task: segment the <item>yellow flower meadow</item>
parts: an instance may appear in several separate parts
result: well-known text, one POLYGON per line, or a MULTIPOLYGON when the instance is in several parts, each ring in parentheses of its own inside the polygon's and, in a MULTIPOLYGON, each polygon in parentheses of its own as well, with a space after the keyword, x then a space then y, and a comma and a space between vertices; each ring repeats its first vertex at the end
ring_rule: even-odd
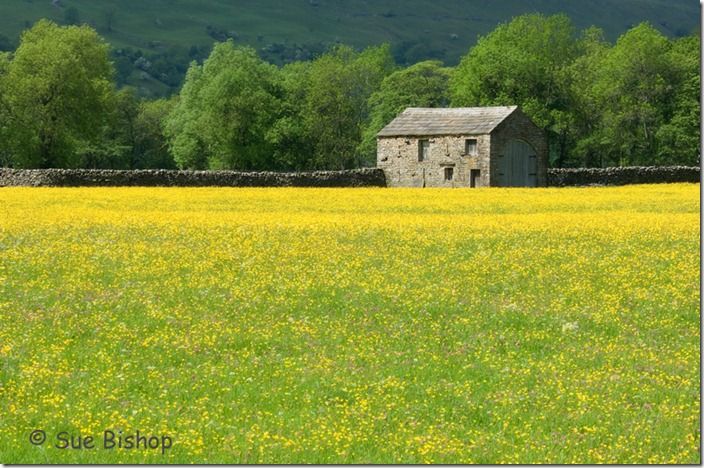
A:
POLYGON ((188 463, 699 463, 699 185, 677 184, 610 188, 445 190, 433 189, 2 188, 0 194, 0 463, 188 463), (112 433, 123 446, 105 447, 106 430, 112 433))

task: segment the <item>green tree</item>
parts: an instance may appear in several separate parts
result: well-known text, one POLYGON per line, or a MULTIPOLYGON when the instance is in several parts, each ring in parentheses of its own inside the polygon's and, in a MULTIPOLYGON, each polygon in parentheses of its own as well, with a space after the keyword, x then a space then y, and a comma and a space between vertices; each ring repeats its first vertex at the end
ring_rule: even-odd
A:
POLYGON ((267 139, 273 147, 274 166, 278 169, 285 170, 303 170, 313 168, 314 144, 308 133, 303 116, 304 106, 309 89, 309 75, 311 66, 311 62, 294 62, 283 67, 279 74, 279 85, 282 90, 282 99, 278 118, 267 133, 267 139))
POLYGON ((198 170, 207 169, 209 156, 206 149, 205 129, 200 129, 204 125, 203 108, 198 96, 204 83, 202 68, 194 62, 187 72, 183 87, 179 95, 179 100, 166 121, 165 130, 170 150, 178 167, 182 169, 194 169, 198 170))
POLYGON ((153 101, 144 101, 139 104, 137 117, 135 121, 134 134, 137 159, 133 164, 133 168, 140 169, 158 168, 165 169, 176 169, 176 164, 170 152, 164 129, 166 120, 177 104, 177 97, 169 99, 160 99, 153 101))
POLYGON ((175 106, 177 98, 140 101, 133 89, 126 86, 114 95, 114 106, 108 122, 104 127, 102 136, 97 142, 77 148, 77 152, 82 159, 81 166, 91 168, 134 169, 175 169, 176 165, 168 149, 168 143, 164 134, 164 123, 175 106))
POLYGON ((378 47, 372 47, 358 53, 346 46, 339 46, 315 60, 311 65, 308 75, 309 87, 303 111, 303 118, 307 133, 313 145, 313 163, 316 168, 341 169, 357 167, 367 162, 359 152, 363 128, 369 116, 368 100, 372 93, 377 90, 384 77, 394 70, 394 63, 388 44, 378 47))
POLYGON ((41 20, 22 34, 20 44, 8 65, 2 81, 8 113, 9 138, 8 143, 12 157, 12 164, 17 167, 74 167, 81 162, 75 151, 80 145, 91 144, 100 138, 112 112, 114 90, 112 82, 113 70, 108 58, 108 45, 88 26, 61 27, 47 20, 41 20))
POLYGON ((139 114, 140 103, 135 90, 129 87, 125 87, 116 93, 114 113, 111 123, 111 132, 112 140, 119 146, 125 149, 126 162, 129 168, 137 168, 141 157, 141 153, 137 143, 137 121, 139 114))
POLYGON ((12 165, 11 152, 11 145, 9 145, 11 116, 9 110, 6 93, 6 76, 10 61, 10 54, 6 53, 0 52, 0 167, 7 167, 12 165))
POLYGON ((564 159, 569 147, 570 119, 565 90, 560 79, 561 70, 576 58, 578 52, 575 29, 567 15, 544 16, 539 14, 530 14, 517 17, 509 23, 498 26, 494 31, 479 39, 476 45, 464 56, 452 75, 450 89, 453 106, 519 105, 536 124, 549 132, 551 151, 555 160, 564 159))
POLYGON ((167 121, 166 130, 171 150, 179 167, 195 169, 269 169, 272 165, 272 147, 265 134, 274 122, 278 111, 280 91, 276 85, 277 68, 262 61, 253 49, 246 47, 235 47, 231 40, 217 45, 202 66, 193 63, 189 69, 177 104, 167 121))
POLYGON ((573 117, 572 134, 572 145, 568 155, 558 164, 576 167, 588 167, 601 166, 604 154, 610 143, 604 136, 601 130, 603 108, 602 103, 597 97, 594 84, 600 75, 611 46, 604 38, 604 33, 600 28, 592 27, 584 31, 578 43, 579 55, 569 66, 562 70, 561 79, 564 87, 567 91, 568 106, 573 117))
POLYGON ((701 44, 699 36, 690 36, 677 39, 674 43, 669 54, 669 60, 676 77, 676 87, 674 95, 673 111, 670 120, 659 128, 656 135, 658 149, 657 160, 658 164, 670 164, 699 165, 700 159, 699 155, 700 131, 700 67, 699 56, 701 44))
POLYGON ((581 55, 567 69, 566 80, 569 84, 570 104, 575 117, 576 139, 572 153, 572 164, 586 166, 694 164, 698 161, 699 121, 699 40, 695 37, 682 38, 673 43, 648 24, 643 23, 624 33, 612 47, 594 28, 580 41, 581 55))
POLYGON ((113 96, 110 112, 104 125, 100 137, 92 141, 83 142, 76 147, 76 154, 80 159, 79 166, 86 168, 123 169, 130 169, 134 167, 133 160, 137 157, 135 153, 134 129, 137 112, 138 100, 133 89, 126 87, 116 92, 113 96))
POLYGON ((666 123, 673 114, 678 72, 672 63, 671 44, 669 40, 647 23, 642 23, 623 34, 614 46, 602 53, 594 55, 589 84, 581 90, 590 106, 597 111, 598 123, 588 138, 593 146, 591 151, 599 153, 599 165, 650 165, 658 162, 657 134, 662 125, 666 123))
POLYGON ((365 127, 360 152, 364 157, 366 161, 373 161, 376 154, 376 137, 377 133, 407 107, 446 107, 449 102, 449 85, 450 69, 443 67, 440 61, 424 61, 404 69, 398 70, 384 78, 379 89, 370 96, 368 103, 370 110, 370 117, 365 127))

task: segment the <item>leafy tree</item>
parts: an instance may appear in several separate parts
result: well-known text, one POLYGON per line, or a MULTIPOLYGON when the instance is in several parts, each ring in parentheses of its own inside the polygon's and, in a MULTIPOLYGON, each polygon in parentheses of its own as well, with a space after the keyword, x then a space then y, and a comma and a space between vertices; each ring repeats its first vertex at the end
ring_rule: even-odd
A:
POLYGON ((11 54, 0 52, 0 167, 12 166, 11 151, 11 146, 8 144, 10 135, 10 120, 11 118, 6 93, 6 76, 10 61, 11 54))
POLYGON ((578 167, 583 166, 590 167, 602 165, 603 157, 607 147, 610 143, 600 132, 603 109, 602 104, 595 94, 594 84, 599 76, 611 46, 604 38, 604 33, 600 28, 592 27, 584 31, 578 43, 579 55, 570 65, 563 69, 560 75, 562 83, 567 93, 568 106, 571 111, 572 120, 572 143, 569 153, 556 163, 560 166, 565 165, 578 167))
POLYGON ((278 111, 280 91, 276 85, 276 68, 262 61, 253 49, 246 47, 235 47, 231 40, 217 44, 203 65, 192 64, 189 70, 177 104, 167 121, 166 130, 171 150, 179 167, 197 169, 269 169, 273 163, 271 159, 272 147, 265 134, 273 123, 278 111))
POLYGON ((78 155, 82 158, 81 166, 91 168, 134 169, 175 169, 176 165, 169 151, 164 131, 164 123, 176 104, 176 98, 151 101, 140 101, 132 88, 127 87, 115 93, 113 111, 100 139, 90 144, 85 144, 77 149, 78 155))
POLYGON ((392 53, 395 61, 404 66, 409 66, 422 61, 428 61, 432 60, 441 61, 446 58, 446 50, 434 48, 425 40, 402 41, 395 44, 392 48, 392 53))
POLYGON ((449 85, 450 69, 443 68, 442 63, 438 61, 424 61, 404 69, 398 70, 384 78, 379 89, 371 95, 368 104, 370 110, 370 118, 364 130, 360 152, 368 162, 374 159, 376 152, 376 134, 402 111, 408 107, 446 107, 449 102, 449 85))
MULTIPOLYGON (((0 52, 0 77, 3 77, 7 72, 8 71, 11 60, 11 54, 6 52, 0 52)), ((0 90, 2 89, 1 87, 0 90)))
POLYGON ((152 101, 144 101, 139 104, 137 117, 134 123, 135 153, 139 158, 133 163, 133 168, 142 169, 154 168, 175 169, 176 165, 174 159, 169 151, 168 142, 164 132, 165 121, 178 102, 176 97, 169 99, 160 99, 152 101))
POLYGON ((621 165, 652 164, 656 151, 656 133, 671 111, 670 105, 674 92, 675 74, 669 59, 670 42, 658 31, 648 24, 644 23, 633 28, 619 38, 615 46, 610 50, 602 68, 600 78, 595 84, 597 93, 603 104, 603 129, 614 144, 608 155, 609 163, 621 165))
POLYGON ((672 114, 677 81, 677 71, 671 60, 671 42, 648 23, 642 23, 623 34, 612 48, 602 49, 588 58, 592 61, 584 71, 580 90, 583 109, 595 110, 597 118, 591 133, 578 144, 579 149, 589 154, 599 153, 599 165, 648 165, 658 163, 657 133, 661 126, 667 122, 672 114))
POLYGON ((268 133, 268 137, 274 148, 273 157, 276 168, 291 170, 322 168, 332 168, 336 169, 355 167, 371 160, 365 160, 360 147, 362 131, 369 117, 368 98, 378 87, 382 80, 394 67, 388 46, 373 48, 357 53, 348 47, 340 46, 328 52, 313 62, 296 62, 283 67, 279 73, 280 85, 283 95, 278 118, 268 133))
POLYGON ((697 163, 699 132, 699 40, 694 37, 679 39, 673 43, 648 24, 644 22, 623 34, 613 47, 596 34, 583 38, 583 54, 568 68, 571 107, 576 118, 577 136, 572 154, 575 165, 594 166, 623 165, 692 164, 697 163))
POLYGON ((9 64, 2 80, 8 112, 9 147, 12 154, 12 164, 17 167, 75 167, 79 162, 76 153, 77 147, 94 142, 99 139, 108 120, 113 102, 112 67, 108 58, 108 45, 88 26, 61 27, 47 20, 41 20, 22 34, 20 44, 9 64))
POLYGON ((165 131, 169 145, 169 149, 178 167, 182 169, 194 169, 198 170, 207 169, 209 164, 209 155, 206 151, 206 139, 205 132, 201 130, 205 119, 204 115, 205 111, 199 101, 199 95, 204 83, 202 68, 194 62, 188 70, 179 98, 178 104, 174 108, 165 123, 165 131))
POLYGON ((306 100, 309 87, 310 62, 294 62, 283 67, 279 74, 279 85, 282 90, 282 99, 278 117, 274 124, 267 133, 267 140, 272 144, 274 165, 277 169, 288 170, 301 170, 313 168, 313 161, 314 147, 312 139, 309 137, 303 116, 303 104, 306 100))
POLYGON ((674 98, 672 117, 668 122, 660 127, 656 135, 658 149, 657 162, 663 164, 699 165, 700 121, 700 71, 699 54, 701 45, 699 35, 680 38, 673 43, 668 57, 675 74, 677 82, 674 98))
POLYGON ((309 88, 303 110, 304 125, 313 146, 313 163, 316 168, 341 169, 356 167, 365 162, 358 150, 362 137, 362 130, 369 115, 368 100, 371 94, 377 89, 384 77, 393 71, 394 65, 389 46, 371 47, 358 54, 347 46, 339 46, 319 58, 312 63, 308 74, 309 88))
POLYGON ((80 166, 90 168, 129 169, 137 167, 135 161, 139 158, 135 142, 135 123, 138 113, 138 100, 133 88, 125 87, 114 94, 110 113, 102 131, 100 138, 91 142, 86 142, 78 147, 76 151, 81 160, 80 166))
POLYGON ((569 18, 565 15, 544 16, 539 14, 530 14, 514 18, 510 23, 500 25, 494 31, 479 39, 477 44, 464 56, 452 75, 450 87, 453 106, 519 105, 536 124, 548 131, 554 159, 564 158, 568 148, 571 118, 560 76, 561 70, 575 59, 578 51, 575 30, 569 18))

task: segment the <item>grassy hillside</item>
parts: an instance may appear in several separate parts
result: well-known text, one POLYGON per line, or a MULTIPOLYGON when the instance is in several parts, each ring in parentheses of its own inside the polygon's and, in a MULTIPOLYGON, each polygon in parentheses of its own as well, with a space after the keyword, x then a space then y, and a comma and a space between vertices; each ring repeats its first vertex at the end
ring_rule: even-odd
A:
MULTIPOLYGON (((75 9, 81 22, 88 22, 101 32, 116 48, 135 48, 149 54, 162 54, 175 47, 187 51, 194 46, 201 46, 180 62, 202 57, 215 40, 233 37, 236 41, 254 46, 270 61, 279 63, 296 59, 307 59, 338 41, 359 47, 386 42, 392 43, 397 60, 402 63, 411 63, 428 58, 438 58, 451 65, 474 44, 478 35, 488 33, 499 23, 526 12, 567 13, 580 28, 594 24, 603 28, 610 39, 614 39, 629 27, 642 21, 648 21, 670 36, 688 34, 698 25, 699 7, 694 0, 594 0, 572 1, 542 0, 388 0, 384 1, 350 0, 154 0, 147 2, 136 0, 4 0, 0 5, 0 33, 16 43, 21 31, 43 16, 64 24, 68 9, 75 9)), ((143 73, 135 73, 132 79, 150 79, 143 73)))

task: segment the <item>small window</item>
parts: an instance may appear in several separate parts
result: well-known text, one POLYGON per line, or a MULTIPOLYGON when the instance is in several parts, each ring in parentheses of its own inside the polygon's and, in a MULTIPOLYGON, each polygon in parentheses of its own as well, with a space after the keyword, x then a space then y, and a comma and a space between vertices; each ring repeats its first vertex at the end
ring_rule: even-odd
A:
POLYGON ((454 168, 450 167, 448 167, 444 169, 444 177, 445 181, 452 181, 453 179, 454 172, 454 168))
POLYGON ((419 140, 418 155, 418 161, 420 162, 428 159, 429 154, 429 150, 430 144, 429 140, 419 140))
POLYGON ((465 154, 468 155, 476 155, 477 153, 477 139, 466 139, 465 142, 465 154))

